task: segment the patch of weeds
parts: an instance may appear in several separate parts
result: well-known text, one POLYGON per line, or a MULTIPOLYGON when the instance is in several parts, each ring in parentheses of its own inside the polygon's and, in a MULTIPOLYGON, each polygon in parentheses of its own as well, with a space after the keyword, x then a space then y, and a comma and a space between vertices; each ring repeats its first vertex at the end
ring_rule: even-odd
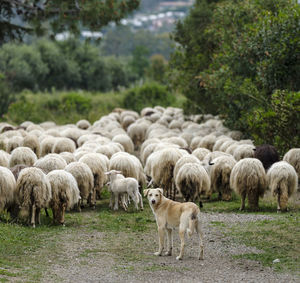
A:
MULTIPOLYGON (((247 200, 246 201, 246 206, 245 211, 240 211, 241 200, 239 196, 233 193, 233 197, 231 201, 218 201, 218 194, 214 193, 210 200, 203 200, 203 207, 200 211, 207 212, 229 213, 248 214, 248 213, 255 214, 272 214, 277 213, 277 204, 275 199, 272 196, 271 198, 269 193, 266 193, 265 197, 259 199, 259 211, 253 211, 249 210, 247 200)), ((300 211, 300 206, 294 203, 290 202, 289 205, 290 212, 296 213, 300 211)))
POLYGON ((3 275, 11 277, 15 277, 18 275, 16 274, 11 272, 4 269, 0 268, 0 275, 3 275))
POLYGON ((300 275, 299 269, 300 239, 299 213, 295 214, 278 215, 275 220, 267 220, 238 224, 230 227, 226 234, 233 237, 234 241, 237 241, 248 246, 253 246, 265 252, 261 253, 251 253, 235 256, 235 258, 245 258, 259 261, 264 265, 273 267, 276 271, 285 272, 292 272, 300 275), (276 259, 280 259, 279 263, 272 263, 276 259))
POLYGON ((220 221, 211 221, 210 224, 214 226, 223 227, 227 226, 223 223, 225 222, 220 221))

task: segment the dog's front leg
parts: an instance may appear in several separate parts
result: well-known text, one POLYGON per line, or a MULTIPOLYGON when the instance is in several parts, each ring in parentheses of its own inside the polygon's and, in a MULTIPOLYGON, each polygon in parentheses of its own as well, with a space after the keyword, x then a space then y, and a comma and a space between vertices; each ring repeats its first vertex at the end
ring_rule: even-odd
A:
POLYGON ((159 244, 159 248, 158 252, 155 252, 154 255, 159 256, 161 256, 163 250, 164 242, 164 232, 165 234, 164 228, 160 227, 158 227, 159 244))
POLYGON ((173 241, 172 229, 168 228, 167 229, 167 253, 166 251, 165 255, 170 256, 172 255, 173 241))

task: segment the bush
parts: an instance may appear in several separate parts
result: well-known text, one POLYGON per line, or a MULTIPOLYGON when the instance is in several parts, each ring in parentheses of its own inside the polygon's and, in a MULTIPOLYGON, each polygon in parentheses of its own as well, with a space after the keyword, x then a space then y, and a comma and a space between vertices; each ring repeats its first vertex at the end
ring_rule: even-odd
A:
POLYGON ((290 92, 277 90, 272 94, 271 103, 266 109, 260 107, 253 111, 252 115, 249 115, 248 120, 251 132, 257 144, 267 143, 272 144, 279 149, 282 156, 288 149, 299 146, 300 142, 300 92, 290 92))
POLYGON ((128 90, 125 95, 124 102, 124 107, 132 110, 139 111, 147 106, 152 107, 159 105, 166 107, 172 105, 175 101, 175 97, 168 91, 166 87, 162 85, 155 82, 149 82, 139 87, 135 87, 128 90))
POLYGON ((1 72, 0 74, 0 117, 2 117, 2 115, 6 113, 9 106, 14 100, 14 95, 12 94, 6 79, 4 75, 1 72))

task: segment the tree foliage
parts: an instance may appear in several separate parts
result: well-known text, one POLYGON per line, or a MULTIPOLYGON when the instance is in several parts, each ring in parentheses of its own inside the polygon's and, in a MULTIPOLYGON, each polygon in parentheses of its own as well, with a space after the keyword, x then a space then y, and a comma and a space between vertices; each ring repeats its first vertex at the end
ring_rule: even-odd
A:
POLYGON ((113 21, 118 22, 129 13, 136 9, 140 5, 140 0, 50 0, 2 0, 0 3, 0 44, 8 41, 12 39, 22 39, 24 35, 30 33, 39 35, 43 35, 47 30, 53 36, 54 34, 65 31, 69 31, 77 34, 80 32, 80 28, 84 27, 94 31, 99 29, 113 21))
POLYGON ((300 6, 294 0, 253 0, 237 1, 233 0, 213 1, 197 0, 189 16, 182 22, 178 23, 173 37, 179 44, 171 59, 169 75, 171 79, 173 87, 181 90, 188 98, 186 109, 190 111, 202 111, 220 115, 225 118, 229 127, 240 130, 256 138, 256 142, 268 142, 259 137, 258 132, 264 137, 272 130, 273 125, 280 125, 267 119, 268 123, 261 122, 257 125, 253 122, 258 120, 258 113, 269 113, 274 119, 283 119, 280 111, 275 106, 278 101, 293 114, 285 117, 292 128, 291 133, 298 132, 297 138, 292 143, 287 141, 283 131, 273 131, 269 142, 278 145, 282 151, 293 145, 299 144, 299 129, 292 125, 300 124, 299 115, 294 115, 299 106, 299 80, 300 28, 300 6))

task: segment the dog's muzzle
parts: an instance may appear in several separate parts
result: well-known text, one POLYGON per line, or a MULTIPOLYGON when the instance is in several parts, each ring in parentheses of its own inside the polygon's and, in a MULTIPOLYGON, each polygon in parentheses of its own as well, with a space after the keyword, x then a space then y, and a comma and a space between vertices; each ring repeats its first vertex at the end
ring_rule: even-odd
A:
POLYGON ((151 204, 155 204, 155 200, 150 201, 153 203, 151 204))

